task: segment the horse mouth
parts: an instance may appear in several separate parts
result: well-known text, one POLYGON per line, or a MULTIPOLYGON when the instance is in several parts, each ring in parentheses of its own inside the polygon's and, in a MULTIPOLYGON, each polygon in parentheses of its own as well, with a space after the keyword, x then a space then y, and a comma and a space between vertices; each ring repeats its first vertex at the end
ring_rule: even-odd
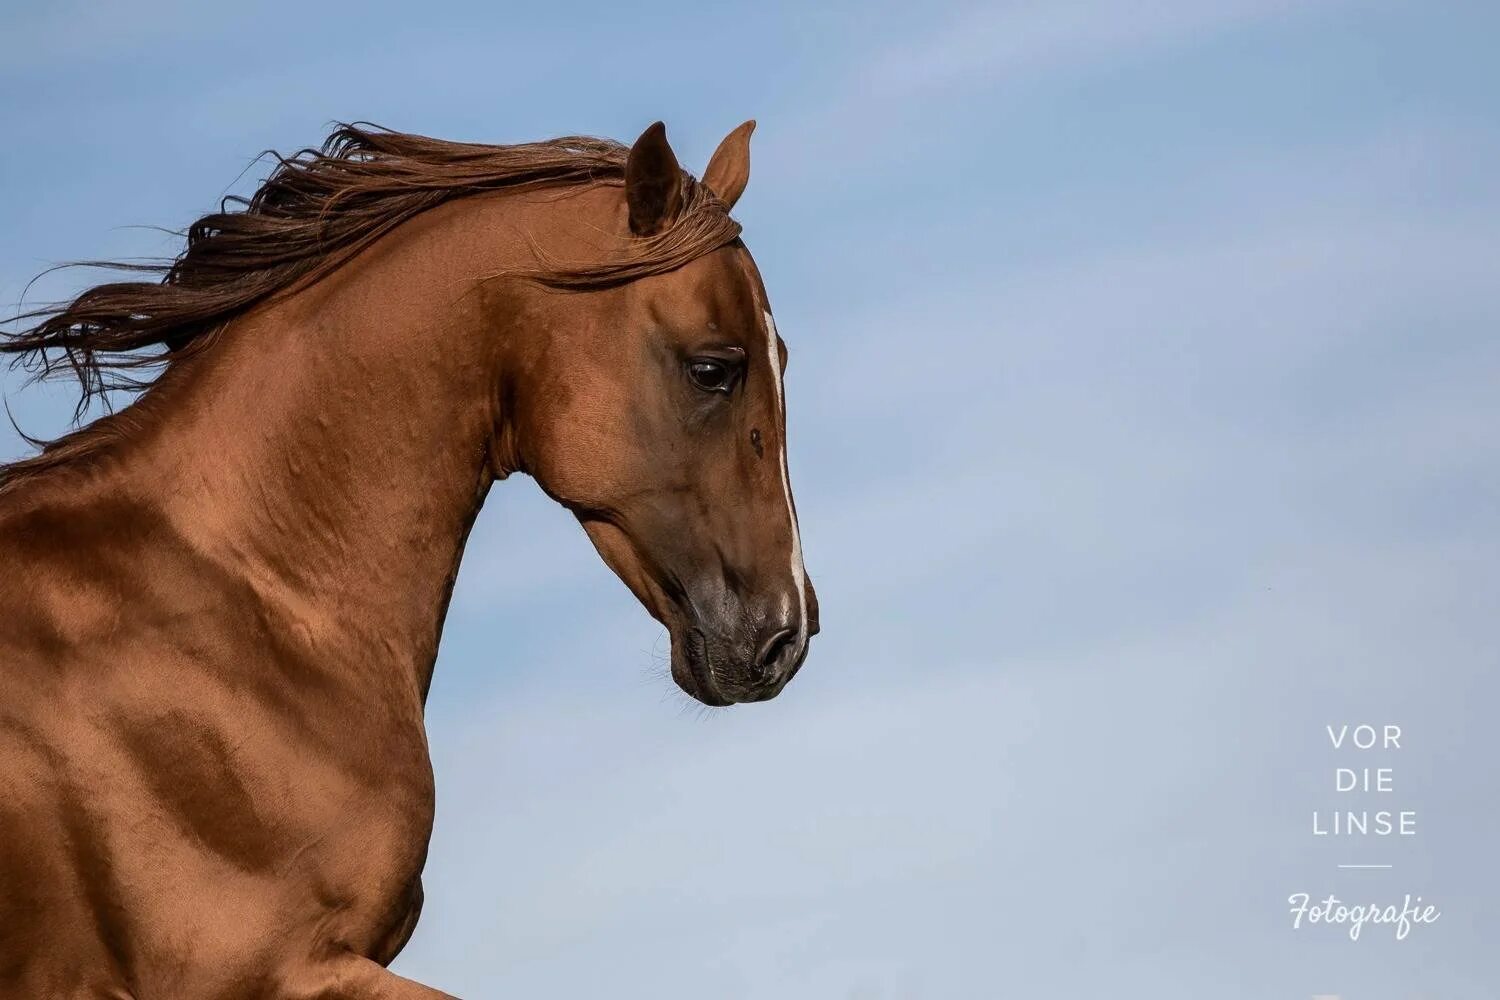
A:
POLYGON ((674 643, 674 648, 680 648, 682 655, 673 657, 672 672, 675 682, 691 697, 710 707, 723 707, 733 704, 734 700, 726 696, 721 692, 714 676, 713 665, 705 635, 700 629, 694 627, 684 630, 680 643, 674 643))

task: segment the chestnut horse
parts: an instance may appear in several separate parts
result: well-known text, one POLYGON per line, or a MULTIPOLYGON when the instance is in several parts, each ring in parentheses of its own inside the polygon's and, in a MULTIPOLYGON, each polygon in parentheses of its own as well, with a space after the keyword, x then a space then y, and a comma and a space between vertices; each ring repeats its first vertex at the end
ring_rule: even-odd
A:
POLYGON ((89 395, 122 385, 145 389, 137 402, 0 471, 0 997, 413 998, 444 995, 386 971, 415 927, 435 803, 423 708, 466 535, 493 480, 524 471, 577 516, 605 561, 671 634, 671 675, 690 696, 714 706, 773 698, 798 670, 818 623, 787 476, 782 375, 786 359, 756 267, 728 213, 748 183, 750 122, 724 139, 699 182, 681 170, 658 122, 631 147, 584 137, 510 146, 470 145, 345 125, 321 148, 283 159, 256 195, 193 224, 184 251, 153 279, 98 285, 62 307, 31 314, 0 345, 42 370, 72 369, 89 395))

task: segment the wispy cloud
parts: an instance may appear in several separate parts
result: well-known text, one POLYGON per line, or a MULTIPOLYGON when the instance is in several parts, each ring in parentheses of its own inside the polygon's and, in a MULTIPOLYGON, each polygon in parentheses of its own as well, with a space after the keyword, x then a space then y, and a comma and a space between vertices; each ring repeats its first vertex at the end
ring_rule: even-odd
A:
POLYGON ((1318 5, 1281 0, 1229 0, 1202 4, 1189 0, 1124 4, 1100 0, 1064 0, 1045 4, 1006 2, 977 5, 950 18, 928 34, 905 39, 871 59, 857 78, 881 96, 931 97, 945 90, 972 96, 976 91, 1054 74, 1094 73, 1132 60, 1158 55, 1171 48, 1196 44, 1216 35, 1318 5))

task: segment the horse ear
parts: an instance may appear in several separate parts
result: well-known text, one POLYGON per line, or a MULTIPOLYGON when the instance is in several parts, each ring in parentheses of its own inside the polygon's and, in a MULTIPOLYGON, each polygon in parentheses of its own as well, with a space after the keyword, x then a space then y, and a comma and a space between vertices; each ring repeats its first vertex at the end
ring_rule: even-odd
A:
POLYGON ((702 180, 726 206, 732 208, 747 187, 750 167, 749 142, 756 125, 755 120, 749 120, 738 127, 724 138, 712 156, 702 180))
POLYGON ((682 207, 683 197, 681 168, 666 138, 664 123, 658 121, 647 128, 632 146, 625 164, 625 190, 631 231, 638 236, 652 235, 669 226, 682 207))

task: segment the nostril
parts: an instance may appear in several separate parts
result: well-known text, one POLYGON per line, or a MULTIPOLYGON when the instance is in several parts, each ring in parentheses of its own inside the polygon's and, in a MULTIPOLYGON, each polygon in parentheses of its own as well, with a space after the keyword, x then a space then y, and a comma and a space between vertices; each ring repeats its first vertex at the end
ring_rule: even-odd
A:
POLYGON ((774 673, 781 665, 782 660, 795 643, 796 633, 790 629, 782 628, 763 643, 757 656, 756 666, 759 671, 765 674, 774 673))

